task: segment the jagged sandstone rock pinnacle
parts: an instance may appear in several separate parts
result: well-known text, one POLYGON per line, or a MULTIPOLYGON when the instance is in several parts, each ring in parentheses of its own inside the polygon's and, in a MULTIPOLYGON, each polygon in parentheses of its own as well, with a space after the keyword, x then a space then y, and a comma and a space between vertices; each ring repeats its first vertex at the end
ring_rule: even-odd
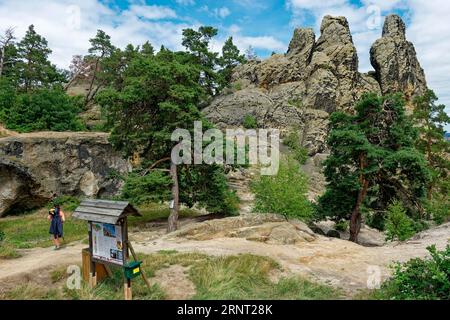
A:
POLYGON ((408 100, 415 96, 424 94, 427 88, 427 86, 424 72, 417 58, 414 46, 411 42, 407 41, 405 32, 406 28, 404 23, 398 15, 389 15, 386 19, 383 29, 383 33, 382 38, 376 41, 373 45, 370 52, 372 66, 374 67, 376 78, 380 85, 383 94, 398 92, 403 92, 408 100))
POLYGON ((260 127, 278 128, 285 131, 291 128, 298 130, 302 133, 302 142, 309 150, 310 155, 324 152, 329 113, 339 110, 352 112, 356 101, 366 92, 385 93, 403 92, 409 98, 423 93, 426 88, 425 76, 416 56, 413 45, 406 40, 405 25, 398 15, 389 15, 385 21, 382 38, 376 41, 371 50, 371 59, 375 72, 365 73, 358 72, 358 57, 346 17, 325 16, 321 25, 321 35, 317 40, 312 28, 296 29, 286 54, 276 54, 263 61, 251 61, 234 69, 231 88, 213 101, 204 111, 205 116, 220 127, 240 127, 248 114, 254 117, 260 127))

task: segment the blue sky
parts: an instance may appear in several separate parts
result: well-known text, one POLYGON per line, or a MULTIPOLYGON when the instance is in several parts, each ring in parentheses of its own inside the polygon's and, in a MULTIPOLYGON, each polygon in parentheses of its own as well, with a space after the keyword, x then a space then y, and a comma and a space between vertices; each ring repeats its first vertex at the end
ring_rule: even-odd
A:
POLYGON ((261 57, 266 57, 273 52, 282 53, 286 51, 295 27, 313 27, 318 38, 321 18, 326 14, 346 16, 349 22, 354 42, 359 54, 360 70, 365 72, 372 69, 369 60, 369 50, 374 41, 380 37, 382 25, 385 16, 390 13, 398 13, 403 17, 407 25, 407 38, 414 43, 421 65, 425 70, 429 86, 436 91, 442 103, 450 106, 450 25, 448 18, 450 14, 450 2, 446 0, 270 0, 263 1, 241 0, 216 1, 212 0, 19 0, 0 0, 0 30, 15 26, 17 36, 21 38, 29 24, 34 24, 37 31, 46 37, 53 51, 51 58, 59 67, 68 67, 72 56, 76 54, 85 54, 89 46, 88 40, 95 34, 97 29, 102 29, 111 35, 115 45, 122 47, 129 43, 141 44, 148 40, 156 47, 163 45, 175 50, 181 50, 181 33, 184 28, 194 28, 204 25, 213 25, 221 31, 218 36, 212 43, 212 49, 219 51, 225 39, 231 35, 242 52, 251 45, 261 57))

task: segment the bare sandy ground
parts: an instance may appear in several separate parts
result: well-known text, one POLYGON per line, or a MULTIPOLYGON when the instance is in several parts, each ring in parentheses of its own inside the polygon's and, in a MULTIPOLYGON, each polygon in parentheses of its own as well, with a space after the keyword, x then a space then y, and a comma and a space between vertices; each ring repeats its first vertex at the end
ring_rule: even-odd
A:
MULTIPOLYGON (((385 280, 389 274, 389 264, 395 261, 406 261, 412 258, 428 256, 427 246, 434 244, 442 250, 450 240, 450 222, 438 227, 423 232, 415 236, 412 240, 402 243, 393 243, 380 247, 364 247, 344 240, 321 237, 312 242, 307 242, 294 245, 274 245, 238 238, 218 238, 202 241, 188 240, 184 238, 178 238, 167 235, 156 237, 154 232, 141 232, 132 234, 135 250, 141 253, 149 254, 164 250, 176 250, 180 252, 199 252, 214 256, 223 255, 234 255, 246 253, 270 257, 279 262, 283 269, 282 275, 303 275, 324 283, 343 288, 346 292, 353 293, 360 289, 366 289, 369 281, 380 272, 381 280, 385 280)), ((78 242, 56 252, 51 248, 41 248, 21 251, 23 257, 12 260, 0 260, 0 289, 7 279, 32 275, 60 265, 81 264, 81 251, 86 245, 78 242)), ((166 271, 159 277, 171 279, 171 272, 166 271)), ((164 280, 158 279, 157 282, 164 287, 164 280)), ((176 274, 182 273, 177 270, 176 274)))

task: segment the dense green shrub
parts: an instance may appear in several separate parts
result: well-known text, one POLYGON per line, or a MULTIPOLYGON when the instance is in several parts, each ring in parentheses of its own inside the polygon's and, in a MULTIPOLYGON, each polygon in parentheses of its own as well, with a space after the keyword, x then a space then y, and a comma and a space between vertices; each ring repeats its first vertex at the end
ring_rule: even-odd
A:
POLYGON ((308 158, 308 149, 302 146, 300 141, 300 137, 297 131, 292 131, 284 138, 283 143, 290 148, 293 153, 293 157, 301 164, 304 164, 308 158))
POLYGON ((431 217, 435 223, 440 224, 444 223, 450 220, 450 196, 440 195, 436 194, 433 198, 426 203, 426 211, 431 217))
POLYGON ((401 202, 397 200, 395 200, 388 206, 388 210, 385 223, 386 235, 386 240, 393 240, 397 239, 401 241, 407 240, 409 238, 415 233, 414 224, 413 220, 407 216, 406 211, 401 202))
POLYGON ((418 300, 450 300, 450 245, 447 245, 446 249, 442 251, 438 251, 434 245, 427 248, 431 255, 431 259, 420 259, 418 258, 412 259, 405 263, 396 263, 393 267, 394 271, 392 277, 382 285, 381 292, 390 299, 399 300, 413 299, 418 300))
POLYGON ((374 228, 378 230, 383 231, 385 230, 385 213, 384 211, 380 211, 366 210, 366 212, 364 212, 364 220, 365 224, 372 228, 374 228))
POLYGON ((347 231, 349 226, 349 222, 344 220, 341 220, 337 222, 336 221, 335 228, 338 231, 344 232, 347 231))
POLYGON ((130 173, 126 179, 122 192, 122 198, 129 201, 135 205, 139 205, 152 202, 166 201, 170 199, 171 181, 170 176, 160 171, 150 171, 147 175, 143 176, 138 173, 130 173))
POLYGON ((15 90, 12 84, 8 80, 1 78, 0 79, 0 121, 2 122, 6 122, 7 116, 11 107, 14 103, 15 99, 15 90))
POLYGON ((7 128, 21 132, 42 131, 46 130, 55 131, 77 131, 85 129, 78 117, 81 110, 79 98, 69 97, 61 88, 51 89, 39 89, 29 93, 16 93, 10 90, 6 84, 0 88, 0 116, 7 128))
MULTIPOLYGON (((197 205, 201 208, 205 208, 209 213, 216 213, 225 214, 230 216, 238 214, 239 200, 235 192, 230 189, 223 171, 216 168, 209 176, 192 171, 187 174, 184 170, 179 170, 179 177, 180 203, 190 207, 197 205), (198 184, 202 184, 205 192, 193 194, 193 187, 198 184)), ((141 205, 172 200, 171 190, 172 182, 170 175, 162 171, 155 170, 149 172, 145 175, 138 171, 129 174, 125 180, 125 184, 122 191, 121 199, 129 201, 136 205, 141 205)), ((209 166, 198 166, 198 170, 205 169, 205 170, 214 168, 209 166)))
POLYGON ((258 126, 257 121, 255 117, 251 115, 247 115, 244 117, 243 124, 244 128, 249 129, 256 129, 258 126))
POLYGON ((281 214, 288 218, 297 218, 308 221, 312 216, 312 204, 307 200, 308 184, 307 177, 300 170, 298 164, 295 160, 290 158, 280 162, 280 167, 277 175, 269 176, 260 176, 251 185, 252 190, 255 194, 255 211, 260 212, 281 214))
POLYGON ((51 201, 47 206, 49 208, 57 204, 61 206, 64 210, 73 211, 80 205, 80 201, 81 200, 76 197, 68 195, 64 195, 56 198, 51 201))

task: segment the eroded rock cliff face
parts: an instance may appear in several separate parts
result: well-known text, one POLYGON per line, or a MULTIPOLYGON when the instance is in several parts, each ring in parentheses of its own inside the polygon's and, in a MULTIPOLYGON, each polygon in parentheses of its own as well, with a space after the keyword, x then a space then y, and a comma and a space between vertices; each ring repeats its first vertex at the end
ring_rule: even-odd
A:
POLYGON ((403 92, 408 100, 417 95, 423 95, 427 88, 427 86, 424 72, 417 58, 414 46, 412 43, 406 40, 405 31, 405 24, 398 15, 391 15, 386 18, 383 30, 382 38, 376 41, 372 47, 370 53, 372 65, 376 71, 375 76, 379 83, 383 94, 394 92, 403 92))
POLYGON ((12 211, 28 209, 44 205, 56 195, 69 195, 91 197, 115 195, 121 186, 121 181, 114 178, 113 173, 126 174, 129 170, 129 164, 115 151, 109 143, 107 134, 99 133, 69 133, 44 132, 38 133, 16 135, 0 139, 0 217, 12 211))
POLYGON ((251 61, 236 68, 233 75, 231 88, 212 102, 204 111, 206 117, 220 127, 241 126, 245 117, 249 114, 256 119, 260 127, 278 128, 286 131, 290 128, 294 128, 302 133, 303 144, 309 149, 310 155, 324 152, 327 132, 329 114, 337 110, 352 112, 355 102, 366 92, 384 93, 403 92, 408 98, 423 93, 426 88, 425 77, 416 56, 413 45, 406 40, 404 23, 399 16, 391 15, 386 18, 382 37, 372 46, 371 59, 375 72, 365 74, 358 71, 358 56, 346 18, 325 16, 321 25, 321 36, 317 39, 312 29, 296 29, 286 54, 273 56, 263 61, 251 61))

